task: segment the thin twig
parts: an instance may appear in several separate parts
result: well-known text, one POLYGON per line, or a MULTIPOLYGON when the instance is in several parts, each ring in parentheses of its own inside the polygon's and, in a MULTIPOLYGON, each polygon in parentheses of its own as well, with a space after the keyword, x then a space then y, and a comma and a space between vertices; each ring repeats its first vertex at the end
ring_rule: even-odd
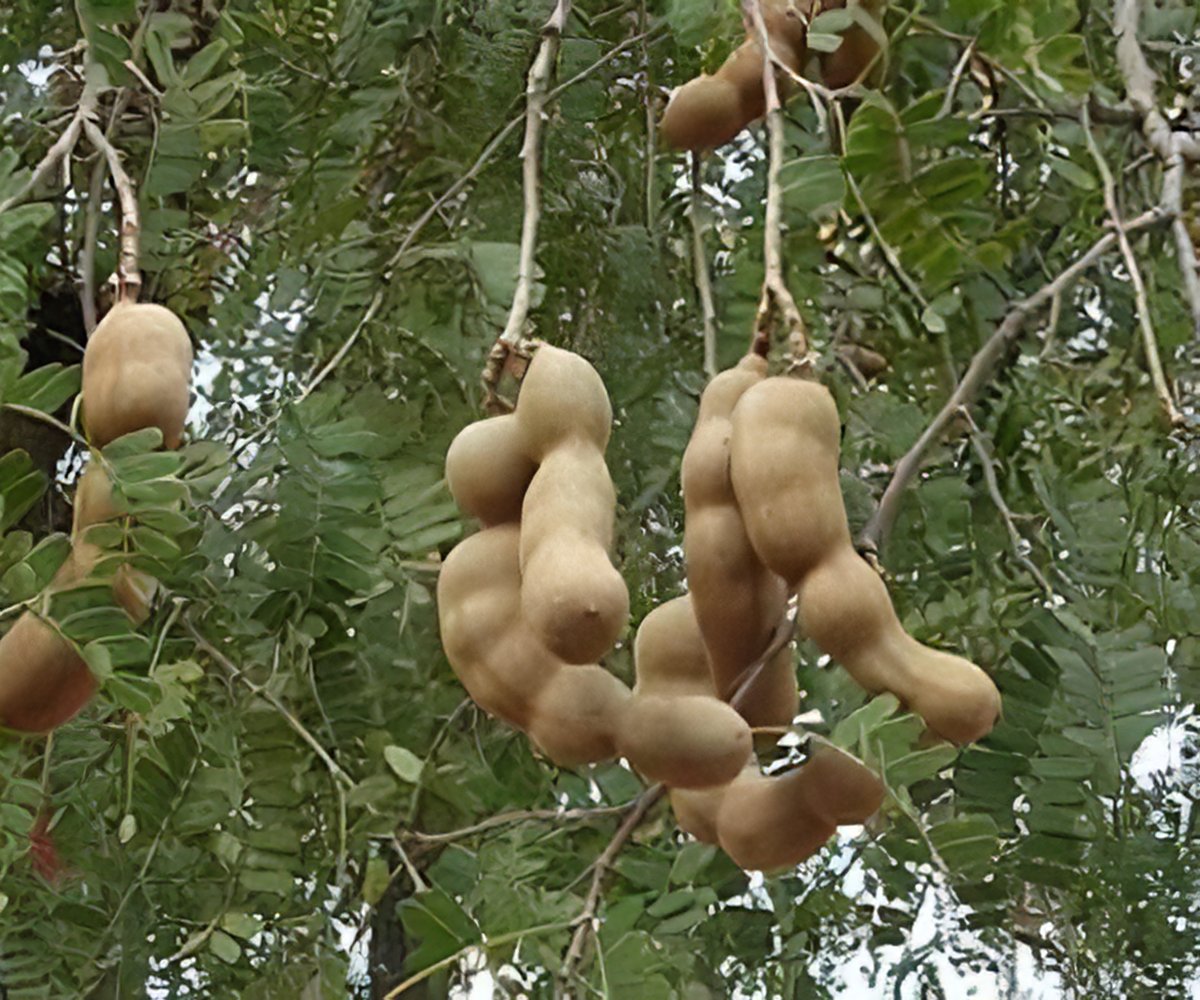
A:
POLYGON ((716 315, 713 292, 704 240, 705 228, 702 217, 702 165, 700 155, 693 151, 691 165, 691 199, 689 212, 692 235, 693 265, 693 278, 700 303, 703 327, 703 369, 708 378, 714 377, 717 371, 716 344, 716 315))
POLYGON ((466 945, 451 955, 436 962, 405 980, 386 994, 382 1000, 394 1000, 409 989, 442 970, 456 964, 473 950, 496 948, 536 935, 569 928, 570 924, 559 921, 517 931, 510 932, 466 945))
POLYGON ((1121 253, 1134 290, 1135 304, 1147 364, 1155 390, 1171 426, 1180 426, 1185 420, 1177 408, 1166 378, 1159 352, 1143 277, 1137 259, 1123 225, 1117 198, 1114 177, 1096 142, 1091 128, 1089 115, 1085 106, 1082 124, 1087 146, 1101 176, 1106 209, 1115 228, 1121 253))
POLYGON ((952 113, 955 99, 957 95, 958 88, 975 52, 976 39, 972 38, 965 46, 961 55, 951 74, 941 108, 935 116, 935 120, 947 117, 952 113))
POLYGON ((25 183, 9 197, 0 202, 0 215, 17 205, 25 201, 38 185, 48 177, 59 163, 69 157, 78 141, 83 125, 82 107, 71 118, 66 128, 55 143, 51 146, 25 183))
MULTIPOLYGON (((944 405, 915 443, 898 462, 876 510, 861 534, 858 545, 863 550, 877 553, 894 525, 906 488, 916 476, 926 453, 965 407, 970 407, 979 392, 994 376, 1005 354, 1021 335, 1026 321, 1031 314, 1070 287, 1117 242, 1117 234, 1109 231, 1054 278, 1026 298, 1012 304, 996 330, 972 358, 965 373, 944 405)), ((1136 232, 1170 220, 1170 213, 1161 207, 1156 207, 1124 223, 1125 232, 1136 232)))
POLYGON ((743 0, 744 16, 754 27, 763 55, 763 81, 769 148, 766 204, 764 226, 764 277, 750 351, 766 358, 770 350, 772 321, 776 313, 782 318, 786 327, 789 354, 794 368, 810 370, 815 359, 811 351, 806 327, 798 307, 785 281, 782 258, 783 198, 780 174, 784 157, 784 123, 775 70, 775 61, 761 6, 762 0, 743 0))
POLYGON ((314 752, 335 779, 335 783, 351 789, 355 784, 353 780, 329 754, 304 725, 282 702, 275 694, 252 680, 225 655, 208 641, 189 618, 185 617, 184 626, 199 648, 225 670, 228 675, 242 683, 257 696, 264 699, 276 709, 289 725, 314 752))
POLYGON ((497 814, 477 823, 455 830, 438 833, 425 833, 417 831, 408 831, 404 836, 424 844, 445 843, 464 839, 501 826, 529 821, 552 821, 556 823, 582 822, 624 813, 636 804, 636 800, 622 805, 586 808, 516 810, 497 814))
POLYGON ((536 266, 535 257, 541 210, 541 182, 540 177, 541 137, 550 79, 553 73, 562 33, 570 8, 570 0, 557 0, 554 11, 542 30, 542 41, 528 77, 526 93, 525 134, 520 156, 522 160, 524 205, 519 256, 517 284, 507 322, 500 339, 508 346, 515 347, 523 335, 528 315, 536 266))
POLYGON ((83 121, 83 129, 91 145, 106 158, 118 196, 121 218, 117 271, 118 295, 122 301, 137 302, 142 280, 139 269, 140 218, 136 192, 132 181, 125 170, 117 150, 91 118, 86 116, 83 121))
POLYGON ((1140 46, 1137 36, 1140 14, 1140 0, 1114 0, 1113 22, 1118 64, 1125 82, 1129 102, 1142 117, 1142 132, 1147 144, 1163 162, 1162 204, 1172 215, 1172 229, 1185 297, 1192 317, 1194 338, 1200 339, 1200 273, 1196 250, 1188 232, 1182 209, 1182 200, 1185 159, 1200 159, 1200 138, 1193 134, 1173 131, 1158 107, 1155 95, 1156 78, 1140 46))
POLYGON ((594 864, 591 884, 582 910, 575 920, 575 930, 560 970, 559 997, 569 997, 567 990, 570 984, 576 977, 588 941, 597 928, 597 911, 603 895, 604 880, 624 846, 647 813, 666 793, 666 788, 660 784, 646 789, 629 810, 625 818, 609 843, 594 864))
POLYGON ((989 494, 1000 515, 1010 539, 1015 556, 1050 598, 1054 595, 1053 588, 1037 566, 1024 550, 1026 543, 1016 528, 1014 515, 1007 504, 1000 487, 995 467, 995 461, 984 439, 983 433, 971 416, 968 410, 964 409, 963 414, 971 427, 971 442, 979 460, 989 494))

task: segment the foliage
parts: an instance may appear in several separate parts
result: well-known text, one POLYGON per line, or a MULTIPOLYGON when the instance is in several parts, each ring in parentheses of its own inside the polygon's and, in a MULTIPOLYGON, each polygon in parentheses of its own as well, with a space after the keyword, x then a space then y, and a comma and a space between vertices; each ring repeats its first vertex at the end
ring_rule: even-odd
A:
MULTIPOLYGON (((432 593, 438 562, 465 530, 441 482, 441 456, 453 432, 478 415, 477 375, 512 300, 522 209, 519 119, 477 178, 416 224, 523 107, 524 78, 550 5, 504 0, 80 1, 13 0, 0 15, 0 200, 27 179, 78 99, 84 36, 93 80, 106 76, 99 113, 112 132, 139 187, 146 296, 182 313, 201 348, 192 444, 177 454, 155 453, 153 436, 132 435, 105 450, 134 515, 105 540, 162 580, 165 598, 148 626, 133 632, 101 586, 66 595, 54 611, 105 683, 93 706, 52 738, 0 741, 0 979, 10 996, 381 996, 404 977, 436 969, 411 995, 446 995, 482 962, 510 994, 549 995, 599 855, 641 783, 622 765, 559 773, 465 700, 440 651, 432 593), (514 811, 523 815, 437 841, 421 836, 460 830, 514 811), (596 809, 574 820, 524 812, 596 809)), ((1023 948, 1079 995, 1182 995, 1195 977, 1194 779, 1200 666, 1197 456, 1190 438, 1165 432, 1140 358, 1130 277, 1114 251, 1030 326, 973 417, 991 449, 1011 523, 997 505, 964 421, 934 447, 883 553, 899 611, 913 633, 987 663, 1004 694, 1005 719, 989 739, 961 753, 919 744, 919 725, 887 698, 871 701, 804 646, 797 663, 813 726, 881 767, 893 795, 871 830, 852 831, 793 873, 750 880, 713 849, 686 841, 659 806, 617 858, 584 974, 589 989, 611 997, 832 996, 856 988, 861 966, 876 990, 943 995, 948 965, 1009 976, 1023 948), (1046 595, 1021 559, 1034 563, 1054 589, 1046 595)), ((1092 126, 1129 218, 1157 203, 1163 174, 1124 107, 1108 10, 1069 1, 901 0, 890 9, 887 83, 826 122, 801 98, 788 107, 785 246, 788 274, 845 417, 844 490, 858 524, 1009 304, 1060 272, 1101 236, 1106 205, 1079 110, 1088 100, 1111 111, 1092 126), (834 358, 845 343, 865 344, 891 360, 881 378, 861 385, 834 358)), ((609 456, 620 499, 618 551, 639 617, 681 587, 679 464, 703 381, 684 160, 655 148, 646 124, 668 88, 723 57, 738 28, 733 5, 711 0, 579 1, 562 48, 558 80, 586 73, 550 106, 534 318, 537 336, 583 351, 605 375, 619 421, 609 456)), ((100 217, 95 277, 114 270, 117 232, 109 194, 88 198, 92 164, 80 146, 66 192, 53 176, 30 202, 0 215, 0 399, 69 420, 79 355, 50 332, 83 340, 74 299, 88 218, 100 217)), ((722 363, 745 350, 762 280, 764 149, 757 128, 703 166, 722 363)), ((32 598, 66 553, 45 501, 78 471, 73 443, 52 477, 20 450, 0 458, 0 608, 32 598)), ((1161 227, 1133 235, 1156 331, 1185 399, 1194 388, 1195 349, 1171 243, 1161 227)), ((1194 103, 1200 26, 1191 3, 1148 5, 1142 26, 1164 109, 1194 103)), ((628 642, 608 665, 630 677, 628 642)))

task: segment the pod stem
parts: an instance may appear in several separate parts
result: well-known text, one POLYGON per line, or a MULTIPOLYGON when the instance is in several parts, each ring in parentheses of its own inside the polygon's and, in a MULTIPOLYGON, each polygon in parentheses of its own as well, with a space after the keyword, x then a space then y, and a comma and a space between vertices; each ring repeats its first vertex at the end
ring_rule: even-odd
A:
POLYGON ((505 368, 509 353, 519 346, 524 336, 532 299, 532 291, 537 269, 536 261, 537 237, 541 211, 541 142, 545 111, 562 35, 571 7, 571 0, 556 0, 555 7, 541 31, 541 43, 528 73, 526 91, 525 131, 520 156, 522 160, 524 204, 516 286, 505 327, 489 355, 482 377, 485 394, 485 408, 495 410, 499 403, 495 388, 505 368))
POLYGON ((119 200, 121 222, 119 234, 119 251, 116 275, 119 301, 136 302, 140 292, 142 280, 139 268, 139 251, 141 226, 137 195, 133 181, 125 170, 117 150, 90 116, 84 118, 82 125, 84 132, 92 146, 103 155, 108 165, 119 200))
POLYGON ((780 175, 784 154, 784 123, 775 66, 779 60, 774 55, 762 11, 762 0, 743 0, 744 17, 755 33, 763 54, 763 79, 768 137, 767 195, 764 228, 764 278, 749 351, 764 358, 769 355, 775 318, 782 321, 788 340, 789 371, 808 372, 816 358, 811 351, 806 324, 784 277, 782 254, 783 196, 780 175))

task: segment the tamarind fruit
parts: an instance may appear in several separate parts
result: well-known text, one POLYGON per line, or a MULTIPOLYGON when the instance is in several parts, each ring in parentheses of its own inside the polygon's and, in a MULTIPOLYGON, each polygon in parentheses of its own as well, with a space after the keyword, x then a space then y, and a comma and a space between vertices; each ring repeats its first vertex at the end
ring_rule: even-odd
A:
POLYGON ((603 760, 616 755, 616 734, 621 716, 627 709, 631 692, 616 678, 596 665, 568 666, 542 643, 522 615, 520 552, 522 528, 515 523, 486 528, 458 544, 449 554, 438 577, 437 594, 440 635, 448 661, 470 695, 485 711, 526 732, 556 765, 567 767, 603 760))
POLYGON ((840 423, 835 403, 827 389, 817 383, 787 378, 767 378, 744 392, 733 411, 730 449, 732 482, 751 543, 763 563, 797 590, 800 629, 849 672, 855 681, 871 693, 890 691, 924 720, 932 734, 959 744, 975 741, 990 731, 1000 713, 1000 697, 994 684, 983 670, 961 657, 931 649, 909 636, 897 618, 885 585, 853 548, 838 479, 840 423))
POLYGON ((700 788, 729 783, 741 770, 753 752, 751 730, 740 714, 715 696, 709 675, 708 654, 688 595, 662 603, 645 617, 635 636, 635 658, 637 681, 631 702, 622 720, 618 741, 619 750, 647 779, 682 788, 700 788))
MULTIPOLYGON (((687 82, 674 92, 664 112, 659 128, 663 140, 671 148, 701 151, 717 148, 729 141, 765 113, 765 96, 763 88, 763 51, 757 39, 749 36, 712 75, 703 74, 687 82)), ((804 58, 804 47, 797 48, 782 37, 772 37, 772 48, 782 61, 797 72, 804 58)), ((777 73, 777 84, 782 94, 789 90, 788 80, 777 73)))
POLYGON ((679 826, 701 841, 718 844, 743 869, 769 871, 794 866, 816 852, 835 833, 837 826, 864 822, 881 806, 885 789, 877 777, 853 757, 829 744, 813 742, 809 759, 798 768, 773 776, 762 775, 755 764, 749 764, 732 782, 720 788, 695 791, 672 789, 670 798, 679 826))
MULTIPOLYGON (((763 565, 750 542, 735 495, 729 472, 732 411, 743 394, 767 375, 766 359, 751 354, 711 380, 701 396, 695 427, 683 456, 681 474, 685 512, 684 545, 688 584, 692 605, 707 650, 717 697, 727 701, 733 696, 747 669, 764 655, 785 612, 789 592, 785 581, 763 565)), ((738 707, 742 715, 754 726, 787 726, 799 708, 791 650, 784 649, 767 663, 738 707)))
MULTIPOLYGON (((52 730, 77 714, 93 696, 98 684, 74 644, 57 631, 50 622, 31 610, 23 612, 12 628, 0 640, 0 726, 24 732, 38 733, 52 730)), ((47 596, 70 588, 89 576, 103 552, 86 538, 87 528, 118 516, 112 497, 112 489, 106 473, 96 463, 89 463, 77 483, 73 516, 71 551, 47 588, 47 596)), ((153 580, 123 564, 113 577, 113 596, 137 624, 147 617, 153 592, 153 580)))
POLYGON ((445 458, 445 476, 452 496, 463 511, 489 526, 520 519, 523 497, 537 466, 525 450, 515 415, 507 414, 477 421, 466 426, 452 441, 445 458))
POLYGON ((189 405, 190 376, 193 357, 190 340, 182 321, 169 310, 158 305, 120 302, 109 311, 88 340, 83 359, 82 383, 84 424, 91 444, 99 449, 124 434, 152 426, 161 429, 166 448, 179 447, 189 405))
MULTIPOLYGON (((685 83, 672 94, 660 123, 660 135, 670 148, 700 151, 714 149, 728 142, 765 112, 765 97, 762 84, 763 54, 758 37, 752 32, 713 75, 703 74, 685 83)), ((808 60, 808 24, 822 11, 844 8, 848 0, 771 0, 762 4, 763 19, 772 50, 779 61, 794 73, 800 73, 808 60)), ((858 22, 843 31, 841 43, 835 51, 819 53, 816 62, 822 84, 834 90, 857 82, 871 65, 881 47, 875 37, 858 22)), ((776 81, 781 101, 795 89, 789 75, 778 71, 776 81)), ((881 0, 860 4, 876 22, 880 19, 881 0)))
POLYGON ((602 380, 589 363, 571 352, 545 345, 538 349, 526 373, 515 412, 517 428, 526 453, 538 465, 527 488, 521 510, 520 553, 521 607, 526 622, 554 655, 571 664, 593 663, 612 648, 629 618, 629 599, 626 584, 609 559, 616 496, 603 456, 611 430, 612 410, 602 380))
MULTIPOLYGON (((858 22, 843 30, 841 44, 832 52, 821 52, 819 59, 821 81, 828 88, 837 89, 849 86, 859 81, 867 73, 880 50, 879 41, 858 22)), ((855 4, 877 23, 882 20, 881 0, 869 0, 855 4)), ((840 9, 847 6, 846 0, 822 3, 823 9, 840 9)))

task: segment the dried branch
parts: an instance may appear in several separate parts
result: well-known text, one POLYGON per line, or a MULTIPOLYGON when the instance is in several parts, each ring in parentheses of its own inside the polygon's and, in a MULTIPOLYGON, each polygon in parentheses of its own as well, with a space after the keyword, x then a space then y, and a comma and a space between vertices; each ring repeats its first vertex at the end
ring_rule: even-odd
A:
POLYGON ((142 282, 139 268, 140 216, 136 192, 132 181, 125 170, 117 150, 89 115, 83 119, 83 129, 91 145, 106 158, 118 196, 121 216, 119 243, 120 247, 117 268, 118 296, 122 301, 137 302, 142 282))
POLYGON ((693 278, 700 303, 703 325, 703 369, 708 378, 715 376, 717 369, 716 346, 716 316, 713 293, 704 241, 705 228, 702 219, 702 166, 699 154, 693 151, 691 165, 691 200, 689 213, 692 235, 693 265, 693 278))
POLYGON ((570 996, 564 990, 576 977, 588 941, 597 928, 597 911, 602 898, 604 881, 620 852, 646 814, 667 793, 663 785, 654 785, 644 791, 635 802, 611 840, 594 864, 591 884, 582 911, 574 922, 576 927, 559 973, 560 984, 558 996, 570 996))
POLYGON ((796 368, 810 370, 815 358, 811 351, 806 327, 798 307, 785 281, 782 258, 783 196, 780 175, 784 154, 784 123, 775 70, 777 59, 774 55, 761 8, 761 0, 743 0, 744 16, 753 26, 763 53, 763 80, 769 148, 766 208, 764 226, 764 278, 750 351, 766 358, 770 350, 772 322, 777 314, 786 326, 789 354, 796 368))
POLYGON ((1124 228, 1118 204, 1114 177, 1095 140, 1090 124, 1090 119, 1085 107, 1082 124, 1088 149, 1101 175, 1105 205, 1116 232, 1120 249, 1134 290, 1136 310, 1147 364, 1155 390, 1171 426, 1180 426, 1185 421, 1175 404, 1160 358, 1144 282, 1138 262, 1124 228))
POLYGON ((1185 295, 1193 321, 1194 336, 1200 340, 1200 265, 1183 216, 1182 195, 1186 160, 1200 160, 1200 138, 1193 134, 1173 131, 1158 107, 1155 95, 1156 78, 1137 39, 1140 16, 1140 0, 1115 0, 1113 16, 1117 61, 1126 85, 1129 102, 1142 117, 1142 133, 1147 144, 1162 161, 1164 168, 1161 197, 1163 206, 1172 216, 1172 232, 1185 295))
MULTIPOLYGON (((1109 231, 1060 273, 1028 297, 1012 304, 996 330, 972 358, 967 370, 944 405, 915 443, 898 462, 876 510, 861 534, 858 547, 868 552, 877 552, 889 535, 899 511, 905 489, 918 473, 924 456, 964 408, 969 408, 982 388, 992 380, 1009 348, 1018 340, 1030 315, 1068 288, 1117 242, 1117 234, 1109 231)), ((1169 211, 1156 207, 1126 222, 1123 231, 1136 232, 1162 223, 1171 217, 1169 211)))

